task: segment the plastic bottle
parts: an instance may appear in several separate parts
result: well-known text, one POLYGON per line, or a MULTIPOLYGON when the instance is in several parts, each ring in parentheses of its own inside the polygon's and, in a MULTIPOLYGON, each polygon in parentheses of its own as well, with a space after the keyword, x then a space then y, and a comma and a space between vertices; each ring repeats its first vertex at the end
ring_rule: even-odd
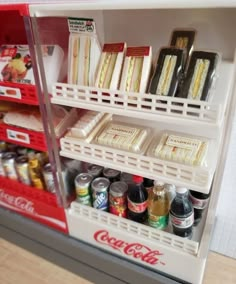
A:
POLYGON ((189 199, 188 196, 188 192, 187 188, 183 187, 176 187, 176 196, 171 204, 170 213, 170 218, 173 228, 173 233, 179 236, 187 238, 191 238, 194 219, 194 213, 192 204, 189 199))
POLYGON ((202 216, 202 214, 207 205, 209 201, 210 192, 209 194, 206 194, 190 190, 189 193, 189 198, 192 203, 194 210, 194 226, 197 226, 201 220, 202 216))
POLYGON ((154 184, 152 196, 149 200, 148 207, 148 222, 149 226, 160 229, 164 229, 167 227, 168 223, 168 218, 170 206, 170 203, 168 194, 164 186, 164 183, 159 181, 155 181, 154 184))
POLYGON ((146 221, 147 217, 147 203, 148 195, 147 191, 143 185, 143 178, 139 176, 134 175, 133 178, 134 184, 130 186, 127 194, 128 204, 128 219, 130 219, 136 222, 143 223, 146 221))

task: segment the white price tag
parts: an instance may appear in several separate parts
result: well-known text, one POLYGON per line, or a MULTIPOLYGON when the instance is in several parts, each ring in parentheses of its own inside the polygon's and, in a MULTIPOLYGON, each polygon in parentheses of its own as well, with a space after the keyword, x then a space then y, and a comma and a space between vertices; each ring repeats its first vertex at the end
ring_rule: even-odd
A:
POLYGON ((16 88, 6 87, 0 86, 0 97, 7 97, 11 98, 20 99, 22 98, 20 89, 16 88))
POLYGON ((11 140, 25 143, 30 144, 30 139, 28 134, 17 131, 7 129, 7 138, 11 140))

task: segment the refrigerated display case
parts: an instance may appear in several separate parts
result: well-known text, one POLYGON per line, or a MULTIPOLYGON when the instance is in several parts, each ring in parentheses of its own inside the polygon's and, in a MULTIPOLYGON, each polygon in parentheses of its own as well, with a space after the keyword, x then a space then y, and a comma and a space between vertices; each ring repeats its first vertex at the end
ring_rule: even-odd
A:
MULTIPOLYGON (((54 151, 61 156, 104 166, 182 186, 204 193, 211 191, 210 204, 200 225, 194 229, 194 234, 191 240, 181 238, 169 232, 162 231, 82 205, 76 202, 70 204, 65 200, 67 207, 66 212, 70 236, 98 248, 103 251, 146 268, 147 271, 156 271, 157 275, 162 274, 168 275, 180 282, 201 283, 203 275, 212 230, 215 218, 215 213, 225 161, 235 106, 235 50, 236 40, 233 29, 235 22, 235 2, 199 2, 195 3, 170 1, 161 2, 151 1, 96 1, 59 5, 33 5, 30 9, 38 56, 41 57, 39 45, 48 43, 57 44, 68 54, 69 31, 68 26, 68 17, 95 20, 97 34, 102 46, 106 43, 126 42, 128 46, 151 46, 155 56, 161 46, 168 46, 171 33, 175 28, 195 29, 197 33, 194 49, 219 52, 221 59, 208 101, 195 101, 188 99, 161 96, 144 93, 135 93, 68 84, 66 77, 52 86, 52 91, 44 90, 49 108, 54 104, 77 108, 112 113, 115 121, 133 123, 152 129, 152 133, 159 136, 162 131, 175 131, 203 137, 211 142, 204 166, 191 166, 163 160, 145 154, 133 153, 100 145, 93 141, 90 143, 66 136, 60 139, 60 148, 54 143, 54 151)), ((42 83, 45 89, 47 84, 43 62, 39 60, 42 83)), ((60 168, 59 158, 56 165, 60 168)))
MULTIPOLYGON (((46 117, 43 95, 38 96, 39 93, 37 88, 38 74, 34 51, 33 36, 31 32, 31 25, 29 15, 28 5, 24 4, 14 4, 12 5, 0 5, 0 11, 1 21, 0 34, 1 56, 3 52, 2 46, 12 46, 17 56, 16 46, 23 46, 28 45, 29 47, 27 56, 31 58, 32 62, 35 81, 34 85, 26 82, 19 82, 12 80, 4 79, 2 69, 0 85, 0 102, 5 102, 14 103, 15 109, 24 106, 29 113, 29 109, 39 109, 43 117, 46 117)), ((61 200, 60 196, 46 191, 38 189, 33 186, 24 184, 17 180, 12 180, 5 176, 0 176, 0 205, 5 208, 12 210, 29 218, 63 232, 67 232, 67 226, 64 209, 60 205, 61 200)), ((24 128, 17 125, 6 123, 3 115, 0 119, 0 140, 28 148, 38 151, 49 152, 49 160, 52 162, 54 160, 50 146, 50 134, 46 120, 42 120, 43 131, 36 131, 28 128, 24 128)), ((63 134, 63 129, 67 128, 68 118, 60 124, 59 134, 63 134)), ((33 121, 29 114, 28 119, 33 121)), ((5 64, 3 59, 0 64, 5 64)), ((14 120, 14 115, 11 116, 14 120)))

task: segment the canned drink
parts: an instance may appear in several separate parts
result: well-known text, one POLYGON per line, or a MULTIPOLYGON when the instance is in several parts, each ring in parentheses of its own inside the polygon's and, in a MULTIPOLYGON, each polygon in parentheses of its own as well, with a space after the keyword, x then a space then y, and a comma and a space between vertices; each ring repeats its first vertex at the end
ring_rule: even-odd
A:
POLYGON ((0 151, 4 151, 3 152, 7 151, 7 143, 4 141, 0 140, 0 151))
POLYGON ((120 180, 124 182, 129 185, 133 185, 134 183, 133 179, 133 175, 128 173, 122 172, 121 175, 120 180))
POLYGON ((16 158, 15 162, 15 166, 17 173, 19 181, 27 185, 31 185, 31 181, 29 173, 29 166, 28 157, 26 156, 20 156, 16 158))
POLYGON ((53 174, 51 166, 51 164, 49 163, 47 164, 43 167, 43 175, 45 184, 47 191, 48 191, 52 193, 56 193, 55 185, 54 180, 53 174))
POLYGON ((115 215, 120 216, 126 218, 127 216, 127 196, 128 186, 125 182, 119 181, 111 184, 109 194, 109 212, 115 215))
POLYGON ((75 188, 77 197, 82 197, 89 196, 90 194, 90 185, 93 179, 93 178, 90 174, 84 173, 80 173, 80 174, 76 176, 75 181, 75 188))
POLYGON ((93 206, 94 208, 106 211, 108 210, 108 191, 110 183, 110 181, 106 178, 100 177, 95 179, 94 179, 91 185, 92 189, 93 202, 93 206))
POLYGON ((103 176, 108 179, 110 179, 108 180, 112 183, 120 180, 120 176, 121 172, 117 170, 108 168, 105 168, 103 171, 103 176))
POLYGON ((89 206, 92 206, 91 198, 90 195, 87 195, 83 197, 77 197, 77 199, 76 199, 78 203, 89 206))
POLYGON ((29 173, 32 185, 36 188, 39 189, 44 189, 45 186, 44 183, 42 171, 42 168, 39 161, 36 156, 34 152, 32 152, 28 154, 29 160, 29 173))
POLYGON ((2 161, 2 157, 5 152, 5 151, 0 149, 0 176, 6 176, 3 165, 2 161))
POLYGON ((18 146, 16 150, 16 153, 20 156, 26 156, 28 152, 28 149, 27 148, 18 146))
POLYGON ((87 169, 88 174, 89 174, 94 178, 100 177, 102 174, 102 172, 104 168, 101 166, 93 164, 90 164, 88 167, 88 171, 87 169))
POLYGON ((15 167, 15 161, 17 154, 13 152, 7 152, 3 154, 2 158, 2 162, 5 173, 6 176, 11 179, 17 180, 18 178, 17 173, 15 167))

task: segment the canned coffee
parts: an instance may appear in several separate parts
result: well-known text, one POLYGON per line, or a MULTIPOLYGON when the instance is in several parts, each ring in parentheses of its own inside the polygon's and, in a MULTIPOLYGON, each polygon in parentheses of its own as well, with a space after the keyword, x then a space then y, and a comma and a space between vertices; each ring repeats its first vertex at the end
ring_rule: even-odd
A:
POLYGON ((88 167, 88 171, 87 169, 88 174, 89 174, 94 178, 100 177, 102 175, 103 167, 98 165, 92 164, 91 163, 88 167))
POLYGON ((47 191, 51 192, 52 193, 56 193, 55 185, 54 180, 53 173, 52 171, 51 164, 50 163, 46 164, 43 168, 43 175, 47 191))
POLYGON ((29 166, 28 157, 26 156, 20 156, 16 158, 15 162, 15 166, 19 181, 27 185, 31 185, 31 181, 29 173, 29 166))
POLYGON ((11 179, 17 180, 18 178, 17 173, 15 167, 15 161, 17 154, 13 152, 7 152, 3 154, 2 158, 2 162, 5 173, 6 176, 11 179))
POLYGON ((0 176, 6 176, 3 165, 2 161, 2 157, 5 152, 5 151, 0 149, 0 176))
POLYGON ((106 178, 100 177, 93 180, 93 181, 91 185, 92 189, 93 202, 93 206, 94 208, 106 211, 108 210, 108 190, 110 183, 108 179, 106 178))
POLYGON ((128 186, 125 182, 119 181, 111 184, 109 194, 109 212, 115 215, 123 217, 127 217, 127 196, 128 186))
POLYGON ((77 196, 78 197, 82 197, 90 195, 90 185, 93 179, 93 178, 90 174, 84 173, 80 173, 82 174, 77 175, 75 179, 75 188, 77 196))
POLYGON ((120 180, 120 176, 121 172, 117 170, 108 168, 105 168, 103 171, 103 176, 108 179, 110 179, 108 180, 112 183, 116 181, 119 181, 120 180))

